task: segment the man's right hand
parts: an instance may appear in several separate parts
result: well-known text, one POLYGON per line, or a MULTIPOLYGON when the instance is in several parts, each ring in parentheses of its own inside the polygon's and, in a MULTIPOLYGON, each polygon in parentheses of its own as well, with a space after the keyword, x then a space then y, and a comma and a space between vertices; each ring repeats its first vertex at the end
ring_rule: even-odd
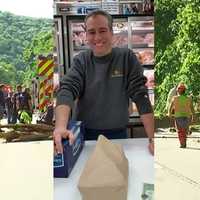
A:
POLYGON ((63 129, 55 128, 55 129, 53 133, 54 147, 54 151, 56 154, 61 153, 63 153, 62 140, 62 138, 69 139, 69 143, 72 144, 74 141, 74 137, 72 132, 71 131, 64 128, 63 129))

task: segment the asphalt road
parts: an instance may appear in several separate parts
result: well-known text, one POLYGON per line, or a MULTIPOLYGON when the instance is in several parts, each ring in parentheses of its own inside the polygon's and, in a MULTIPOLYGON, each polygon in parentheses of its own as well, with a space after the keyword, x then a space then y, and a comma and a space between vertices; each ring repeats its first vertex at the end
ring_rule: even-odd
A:
POLYGON ((183 149, 179 148, 179 142, 176 133, 172 133, 167 130, 169 129, 161 129, 156 133, 155 146, 156 150, 155 157, 155 200, 200 200, 200 132, 194 132, 188 137, 187 142, 187 148, 183 149))

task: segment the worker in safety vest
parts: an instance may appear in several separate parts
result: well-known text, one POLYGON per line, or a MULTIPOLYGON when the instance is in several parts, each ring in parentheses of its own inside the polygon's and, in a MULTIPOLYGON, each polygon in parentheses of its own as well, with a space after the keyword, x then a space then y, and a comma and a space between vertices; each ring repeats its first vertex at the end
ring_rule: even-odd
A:
POLYGON ((185 94, 186 88, 186 86, 182 83, 180 83, 177 87, 177 95, 173 97, 169 106, 168 114, 171 118, 174 110, 175 123, 176 129, 177 130, 181 148, 186 148, 186 144, 187 132, 189 131, 189 127, 191 119, 193 120, 194 110, 191 97, 189 97, 185 94))

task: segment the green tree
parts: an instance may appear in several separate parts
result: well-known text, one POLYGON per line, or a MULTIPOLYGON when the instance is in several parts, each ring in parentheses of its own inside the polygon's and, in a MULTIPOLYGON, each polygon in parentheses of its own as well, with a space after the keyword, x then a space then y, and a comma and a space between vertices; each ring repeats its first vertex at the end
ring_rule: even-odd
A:
POLYGON ((33 39, 29 46, 25 49, 24 54, 24 59, 28 65, 27 70, 26 68, 25 74, 24 81, 28 84, 32 78, 36 76, 37 70, 37 57, 42 54, 47 56, 48 54, 52 54, 53 50, 53 34, 51 30, 47 31, 38 33, 33 39))
MULTIPOLYGON (((8 12, 0 12, 0 66, 5 66, 5 63, 13 66, 7 70, 13 70, 14 76, 5 76, 0 80, 6 82, 19 83, 24 83, 24 78, 28 75, 24 73, 30 68, 31 61, 27 62, 24 58, 24 51, 29 47, 36 35, 39 37, 43 37, 43 33, 44 34, 52 30, 52 19, 37 19, 29 17, 20 16, 14 15, 8 12), (5 78, 6 77, 8 78, 8 80, 5 78)), ((40 45, 39 43, 34 45, 40 45)), ((29 50, 32 51, 32 49, 29 50)))
MULTIPOLYGON (((169 22, 171 30, 176 34, 171 36, 171 43, 167 45, 165 50, 162 49, 157 51, 158 55, 156 58, 156 80, 157 86, 155 90, 156 94, 156 101, 155 112, 160 113, 164 111, 165 105, 166 100, 169 90, 176 84, 181 81, 184 81, 188 87, 188 93, 193 95, 195 101, 197 98, 198 94, 199 96, 200 86, 198 83, 200 79, 200 40, 199 36, 200 24, 200 15, 198 3, 197 1, 190 1, 188 0, 184 7, 181 3, 181 7, 177 9, 177 14, 175 19, 169 22)), ((161 36, 158 41, 158 43, 162 41, 165 42, 165 41, 161 34, 161 36)), ((157 33, 156 40, 159 36, 159 33, 157 33)), ((161 20, 158 17, 157 21, 161 20)), ((168 34, 168 32, 165 33, 168 34)))
POLYGON ((16 73, 14 66, 8 63, 4 62, 0 62, 0 82, 3 83, 12 85, 16 83, 16 81, 15 77, 16 73))

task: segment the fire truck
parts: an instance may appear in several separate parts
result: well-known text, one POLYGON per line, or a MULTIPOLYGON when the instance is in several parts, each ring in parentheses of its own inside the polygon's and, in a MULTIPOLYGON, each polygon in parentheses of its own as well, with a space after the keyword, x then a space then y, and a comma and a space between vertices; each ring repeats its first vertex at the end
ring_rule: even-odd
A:
POLYGON ((47 106, 48 103, 53 101, 53 96, 57 86, 58 86, 58 75, 54 57, 52 54, 50 54, 46 56, 42 55, 39 55, 37 59, 37 76, 32 79, 32 98, 32 102, 35 110, 40 110, 38 111, 43 112, 46 110, 47 106))

